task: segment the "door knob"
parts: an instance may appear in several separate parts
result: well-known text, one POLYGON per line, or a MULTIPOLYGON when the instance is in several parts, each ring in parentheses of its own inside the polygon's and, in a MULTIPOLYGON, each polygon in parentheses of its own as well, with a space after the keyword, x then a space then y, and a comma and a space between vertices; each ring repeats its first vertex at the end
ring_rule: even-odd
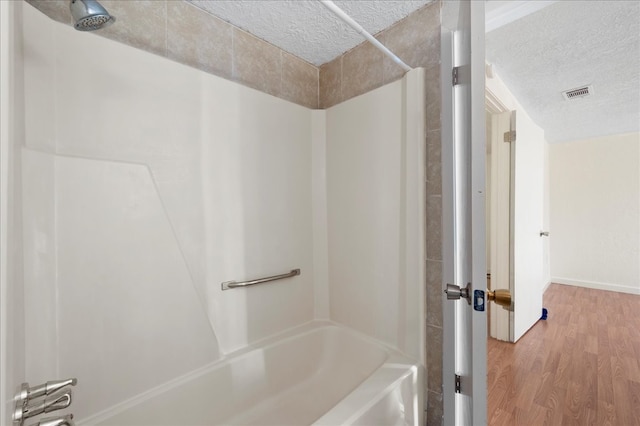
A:
POLYGON ((470 305, 471 303, 471 284, 468 282, 467 286, 462 288, 459 286, 451 284, 447 284, 445 291, 444 291, 447 295, 447 300, 458 300, 461 298, 465 298, 470 305))
POLYGON ((487 300, 492 301, 497 304, 511 310, 512 308, 512 299, 511 295, 510 290, 506 289, 497 289, 493 291, 487 290, 487 300))

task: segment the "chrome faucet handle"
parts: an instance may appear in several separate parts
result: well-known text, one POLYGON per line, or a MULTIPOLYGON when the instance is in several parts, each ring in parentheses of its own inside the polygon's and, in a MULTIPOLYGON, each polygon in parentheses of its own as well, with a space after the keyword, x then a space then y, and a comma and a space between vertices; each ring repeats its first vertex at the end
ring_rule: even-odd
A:
POLYGON ((27 400, 39 397, 45 395, 50 395, 58 390, 70 385, 74 387, 77 383, 77 378, 69 378, 69 379, 53 381, 48 381, 45 383, 27 389, 27 400))
POLYGON ((75 424, 72 419, 73 419, 73 414, 68 414, 68 415, 57 417, 49 417, 41 419, 38 423, 35 423, 29 426, 75 426, 75 424))
POLYGON ((65 388, 54 394, 49 395, 42 399, 31 404, 16 407, 13 418, 14 422, 21 424, 24 420, 37 415, 67 408, 72 404, 72 390, 69 388, 65 388))

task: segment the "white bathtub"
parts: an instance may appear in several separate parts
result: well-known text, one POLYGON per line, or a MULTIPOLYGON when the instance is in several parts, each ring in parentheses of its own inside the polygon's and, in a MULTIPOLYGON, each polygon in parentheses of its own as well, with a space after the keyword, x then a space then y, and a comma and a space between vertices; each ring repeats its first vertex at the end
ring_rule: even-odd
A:
POLYGON ((262 344, 234 354, 202 370, 165 385, 84 421, 79 424, 123 426, 202 425, 423 425, 423 368, 408 358, 350 329, 327 322, 313 322, 278 337, 265 340, 262 344))

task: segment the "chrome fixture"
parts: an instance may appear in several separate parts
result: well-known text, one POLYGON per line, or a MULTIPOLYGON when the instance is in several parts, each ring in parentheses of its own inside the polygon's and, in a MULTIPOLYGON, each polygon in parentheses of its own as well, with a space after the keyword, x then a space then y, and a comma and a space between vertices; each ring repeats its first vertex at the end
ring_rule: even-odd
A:
POLYGON ((64 389, 56 393, 45 397, 31 404, 27 404, 20 406, 18 406, 14 412, 14 422, 20 423, 29 418, 45 413, 67 408, 72 404, 72 393, 71 389, 64 389))
POLYGON ((221 289, 225 290, 242 287, 245 287, 277 280, 293 277, 301 274, 300 269, 294 269, 287 273, 273 276, 257 279, 246 281, 236 282, 238 281, 229 281, 221 283, 221 289))
POLYGON ((540 237, 545 236, 549 237, 547 236, 549 236, 549 232, 547 231, 540 231, 540 237))
POLYGON ((471 285, 469 282, 465 287, 461 287, 456 285, 451 284, 447 284, 444 292, 445 292, 447 296, 447 300, 458 300, 462 298, 467 300, 468 303, 471 304, 471 285))
POLYGON ((74 22, 75 29, 81 31, 94 31, 109 26, 115 22, 115 18, 108 13, 104 7, 94 0, 71 0, 70 5, 70 9, 74 22))
POLYGON ((73 414, 68 414, 68 415, 56 417, 50 417, 42 419, 37 423, 30 425, 31 426, 75 426, 75 424, 72 419, 73 419, 73 414))
MULTIPOLYGON (((77 378, 64 379, 66 380, 51 381, 32 387, 27 383, 23 383, 14 397, 15 406, 13 414, 14 425, 22 426, 26 419, 45 413, 67 408, 72 404, 72 393, 71 386, 77 385, 77 378)), ((48 426, 73 426, 72 415, 68 415, 43 419, 35 425, 48 426)))
POLYGON ((29 387, 28 383, 23 383, 20 390, 16 396, 16 400, 28 403, 29 400, 45 395, 49 395, 67 386, 75 386, 77 383, 77 379, 73 378, 55 381, 49 381, 40 385, 32 387, 29 387))

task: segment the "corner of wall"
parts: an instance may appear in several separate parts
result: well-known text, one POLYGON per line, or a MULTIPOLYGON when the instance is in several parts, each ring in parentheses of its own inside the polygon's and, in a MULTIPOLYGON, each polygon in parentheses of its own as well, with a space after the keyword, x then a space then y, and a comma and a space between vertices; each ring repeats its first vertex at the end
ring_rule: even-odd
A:
MULTIPOLYGON (((369 43, 365 41, 338 57, 319 67, 319 108, 328 108, 387 84, 399 80, 406 73, 396 64, 380 52, 369 43)), ((421 67, 428 70, 440 64, 440 1, 427 4, 393 25, 375 35, 376 38, 410 66, 416 68, 421 67)))
POLYGON ((329 302, 328 253, 327 192, 326 167, 326 110, 321 110, 311 111, 312 117, 312 151, 312 189, 313 239, 314 291, 314 319, 328 319, 330 315, 329 302))

